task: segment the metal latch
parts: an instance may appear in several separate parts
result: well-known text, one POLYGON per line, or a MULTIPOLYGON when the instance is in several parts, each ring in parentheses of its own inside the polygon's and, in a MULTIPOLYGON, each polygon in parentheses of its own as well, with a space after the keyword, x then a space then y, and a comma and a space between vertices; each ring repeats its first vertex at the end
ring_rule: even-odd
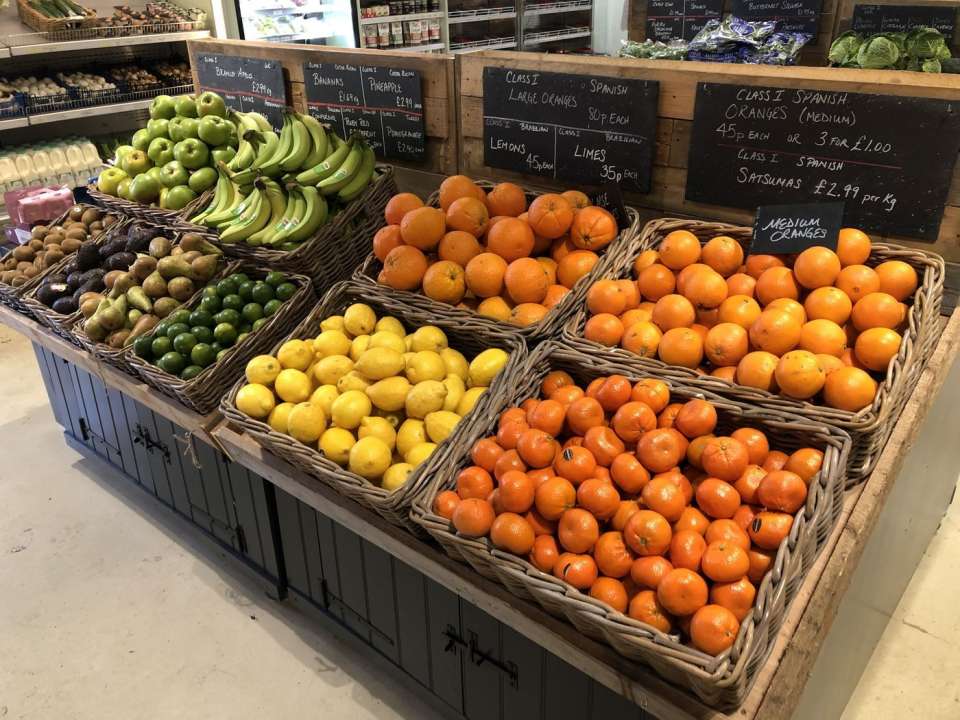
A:
POLYGON ((448 624, 442 634, 449 640, 444 648, 444 652, 450 652, 457 653, 459 648, 467 649, 468 646, 465 640, 458 634, 456 629, 452 625, 448 624))
POLYGON ((470 660, 478 667, 487 662, 497 668, 509 678, 511 687, 518 688, 518 669, 515 663, 511 661, 502 662, 485 652, 479 648, 479 639, 475 631, 470 631, 470 660))

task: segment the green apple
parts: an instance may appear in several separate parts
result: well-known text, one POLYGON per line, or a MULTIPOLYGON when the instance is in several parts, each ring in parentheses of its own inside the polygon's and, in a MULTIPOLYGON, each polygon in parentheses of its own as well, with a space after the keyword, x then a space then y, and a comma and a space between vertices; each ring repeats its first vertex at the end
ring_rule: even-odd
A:
POLYGON ((152 139, 153 139, 148 129, 144 128, 137 131, 133 136, 131 140, 132 148, 146 152, 152 139))
POLYGON ((162 184, 161 177, 161 168, 156 166, 149 169, 145 174, 155 179, 157 182, 162 184))
POLYGON ((189 173, 180 162, 174 160, 167 163, 161 168, 159 181, 166 187, 170 188, 188 183, 189 173))
POLYGON ((168 190, 162 201, 161 207, 172 210, 180 210, 196 198, 198 194, 189 187, 185 185, 178 185, 168 190))
POLYGON ((144 173, 149 170, 152 165, 149 158, 146 153, 140 150, 134 150, 125 156, 121 165, 122 169, 131 177, 144 173))
POLYGON ((169 124, 169 120, 165 119, 150 119, 147 124, 147 129, 151 138, 154 139, 162 137, 165 138, 169 138, 168 128, 169 124))
POLYGON ((236 150, 234 148, 227 145, 221 145, 211 149, 211 157, 213 162, 218 165, 222 162, 224 163, 228 163, 233 159, 236 154, 236 150))
POLYGON ((100 192, 110 195, 116 196, 120 182, 128 178, 127 174, 120 167, 110 167, 105 169, 101 172, 97 182, 97 187, 100 192))
POLYGON ((239 138, 237 130, 236 125, 230 122, 231 128, 230 134, 225 144, 235 149, 239 146, 239 138))
POLYGON ((132 145, 121 145, 116 148, 114 159, 114 164, 118 165, 127 154, 135 149, 132 145))
POLYGON ((197 169, 207 165, 209 158, 209 151, 206 145, 201 141, 195 138, 188 138, 177 143, 174 148, 174 158, 182 164, 186 169, 197 169))
POLYGON ((175 144, 172 140, 162 137, 158 137, 151 141, 147 151, 148 158, 157 166, 164 165, 173 160, 173 152, 175 144))
POLYGON ((218 179, 218 173, 213 167, 203 167, 193 172, 190 177, 188 184, 191 189, 198 194, 215 185, 218 179))
POLYGON ((177 113, 174 99, 168 95, 162 94, 155 97, 152 102, 149 109, 149 114, 151 119, 169 119, 175 116, 177 113))
POLYGON ((209 145, 215 146, 224 144, 229 137, 231 123, 222 117, 215 115, 207 115, 200 119, 198 125, 198 134, 199 138, 209 145))
POLYGON ((194 98, 187 95, 184 95, 177 98, 175 102, 176 115, 181 117, 190 118, 197 118, 197 108, 194 98))
POLYGON ((168 131, 170 139, 176 142, 192 137, 194 138, 198 137, 198 121, 193 118, 178 116, 169 121, 168 127, 168 131))
POLYGON ((226 105, 222 97, 215 93, 210 91, 206 91, 197 98, 196 103, 198 115, 201 117, 215 115, 225 119, 227 113, 226 105))
POLYGON ((132 199, 129 194, 129 190, 132 182, 132 178, 127 177, 120 181, 117 190, 117 196, 123 199, 128 200, 132 199))
POLYGON ((130 185, 129 192, 130 198, 136 202, 145 203, 151 202, 157 198, 159 194, 160 186, 159 182, 149 175, 145 173, 133 178, 130 185))

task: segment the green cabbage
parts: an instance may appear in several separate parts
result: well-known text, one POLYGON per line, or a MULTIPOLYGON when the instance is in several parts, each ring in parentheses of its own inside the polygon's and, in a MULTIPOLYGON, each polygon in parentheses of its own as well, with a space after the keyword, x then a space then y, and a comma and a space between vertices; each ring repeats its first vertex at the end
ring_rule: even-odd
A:
POLYGON ((863 69, 879 69, 894 68, 901 56, 901 52, 896 41, 885 35, 875 35, 870 37, 859 47, 857 55, 857 64, 863 69))
POLYGON ((910 31, 905 40, 905 47, 908 55, 922 59, 939 58, 940 49, 946 45, 944 37, 940 32, 935 29, 927 27, 917 27, 910 31))
POLYGON ((935 58, 923 60, 922 65, 922 71, 929 73, 941 73, 941 65, 940 60, 935 58))
POLYGON ((828 55, 828 59, 831 64, 842 66, 846 66, 855 65, 858 51, 863 41, 859 34, 853 31, 847 31, 838 36, 831 45, 828 55))

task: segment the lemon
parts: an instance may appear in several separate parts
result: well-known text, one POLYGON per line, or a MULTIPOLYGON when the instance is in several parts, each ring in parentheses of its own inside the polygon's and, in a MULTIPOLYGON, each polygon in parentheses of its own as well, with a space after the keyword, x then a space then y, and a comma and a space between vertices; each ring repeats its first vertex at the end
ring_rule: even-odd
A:
POLYGON ((380 417, 388 421, 395 430, 399 428, 406 418, 403 413, 386 411, 375 407, 374 414, 376 417, 380 417))
POLYGON ((413 352, 413 334, 409 334, 404 337, 404 341, 405 347, 408 352, 413 352))
POLYGON ((403 409, 406 397, 412 385, 405 377, 399 376, 378 381, 368 387, 365 392, 377 408, 384 411, 393 412, 403 409))
POLYGON ((426 325, 421 327, 414 332, 411 349, 417 352, 427 350, 438 351, 448 346, 448 341, 446 336, 440 328, 430 325, 426 325))
POLYGON ((468 380, 469 365, 463 354, 456 350, 448 347, 440 350, 439 354, 445 365, 447 375, 455 375, 459 377, 464 381, 468 380))
POLYGON ((319 439, 318 448, 323 455, 332 461, 342 466, 346 465, 349 459, 349 454, 351 449, 357 440, 350 431, 342 428, 331 427, 324 432, 319 439))
POLYGON ((430 413, 426 416, 424 422, 427 434, 431 441, 439 444, 449 436, 462 418, 456 413, 442 410, 430 413))
POLYGON ((447 374, 445 364, 438 353, 431 351, 420 351, 413 354, 406 363, 406 376, 414 384, 428 380, 442 380, 447 374))
POLYGON ((236 404, 239 410, 248 416, 259 419, 268 417, 275 406, 275 397, 273 392, 265 385, 254 383, 243 386, 238 392, 236 398, 236 404))
POLYGON ((396 438, 397 434, 395 428, 386 418, 374 416, 369 416, 361 420, 358 432, 358 438, 362 438, 370 436, 376 437, 382 440, 392 451, 396 444, 396 438))
POLYGON ((328 317, 322 321, 321 320, 320 327, 321 331, 334 330, 344 331, 345 329, 344 317, 341 315, 334 315, 328 317))
POLYGON ((288 418, 291 411, 296 405, 288 402, 284 402, 276 405, 269 415, 267 422, 275 431, 286 434, 288 430, 288 418))
POLYGON ((367 335, 373 332, 377 322, 377 318, 375 313, 371 307, 365 304, 356 303, 348 307, 344 314, 344 326, 347 332, 356 337, 362 335, 367 335))
POLYGON ((246 378, 249 383, 259 384, 268 386, 272 384, 281 370, 282 369, 277 359, 269 355, 258 355, 250 360, 247 364, 245 371, 246 378))
POLYGON ((288 434, 298 441, 309 444, 316 442, 326 429, 327 419, 321 406, 306 402, 297 404, 289 414, 288 421, 288 434))
POLYGON ((379 480, 390 466, 392 460, 390 448, 383 441, 376 437, 368 436, 357 441, 350 450, 348 465, 349 470, 369 480, 379 480))
POLYGON ((497 373, 505 366, 509 359, 509 354, 498 348, 490 348, 477 355, 469 365, 469 379, 472 387, 489 387, 497 373))
POLYGON ((401 355, 407 351, 402 337, 392 332, 384 331, 378 331, 371 335, 368 349, 379 348, 388 348, 396 351, 401 355))
POLYGON ((442 409, 446 411, 456 411, 458 406, 466 391, 466 387, 464 382, 458 375, 450 374, 442 381, 447 390, 447 392, 442 409))
POLYGON ((320 385, 336 385, 340 378, 341 378, 353 369, 354 363, 350 358, 343 355, 333 355, 323 358, 317 362, 313 369, 313 376, 320 385))
POLYGON ((341 394, 351 390, 360 391, 364 391, 371 385, 371 381, 359 373, 355 369, 351 371, 339 379, 336 386, 338 390, 341 394))
POLYGON ((278 375, 275 381, 275 389, 276 393, 282 400, 287 402, 298 403, 306 401, 310 396, 312 392, 312 385, 310 379, 306 374, 299 370, 287 368, 281 371, 278 375))
POLYGON ((434 443, 430 442, 424 442, 416 445, 407 452, 404 457, 406 462, 415 467, 426 460, 438 446, 434 443))
POLYGON ((467 390, 463 395, 457 406, 456 411, 459 415, 464 416, 470 412, 481 396, 487 389, 486 387, 474 387, 467 390))
POLYGON ((436 380, 427 380, 413 386, 406 396, 405 409, 407 416, 415 418, 423 418, 428 414, 442 409, 447 390, 443 383, 436 380))
POLYGON ((358 427, 362 419, 370 414, 372 410, 371 400, 362 392, 357 390, 349 390, 338 397, 331 406, 331 416, 334 424, 338 427, 352 430, 358 427))
POLYGON ((277 358, 281 366, 286 369, 294 369, 300 371, 305 371, 313 359, 313 351, 312 344, 302 340, 291 340, 284 343, 278 351, 277 358))
MULTIPOLYGON (((416 353, 412 351, 408 350, 401 354, 404 362, 405 369, 412 360, 416 355, 416 353)), ((407 337, 412 337, 411 335, 407 337)))
POLYGON ((380 380, 395 376, 403 370, 404 362, 401 353, 393 349, 384 347, 371 347, 360 356, 355 364, 355 370, 367 378, 374 380, 380 380))
POLYGON ((347 355, 351 346, 351 341, 343 331, 339 330, 325 330, 316 337, 313 342, 313 347, 314 351, 319 358, 323 358, 335 355, 347 355))
POLYGON ((397 335, 401 338, 406 337, 406 331, 401 321, 392 316, 386 316, 379 319, 374 327, 377 332, 386 332, 397 335))
POLYGON ((404 455, 416 445, 427 442, 427 438, 425 426, 422 421, 408 418, 400 426, 397 433, 396 447, 400 454, 404 455))
POLYGON ((370 335, 359 335, 353 339, 349 353, 349 356, 355 363, 359 358, 369 347, 370 339, 370 335))
POLYGON ((329 417, 331 410, 332 403, 339 395, 337 388, 333 385, 326 384, 320 386, 314 391, 309 399, 310 403, 317 405, 322 408, 325 414, 329 417))
POLYGON ((384 473, 381 482, 381 486, 390 492, 394 491, 405 484, 410 474, 415 468, 409 463, 402 462, 391 465, 384 473))

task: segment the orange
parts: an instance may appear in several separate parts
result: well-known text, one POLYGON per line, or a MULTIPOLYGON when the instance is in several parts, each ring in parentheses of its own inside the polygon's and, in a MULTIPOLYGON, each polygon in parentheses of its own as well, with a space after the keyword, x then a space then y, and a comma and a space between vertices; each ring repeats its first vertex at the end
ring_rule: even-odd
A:
POLYGON ((453 513, 452 522, 458 533, 466 537, 478 538, 487 535, 495 519, 495 514, 492 506, 487 500, 478 498, 468 498, 461 501, 456 507, 453 513))
POLYGON ((558 263, 559 263, 561 259, 571 252, 577 249, 572 243, 567 235, 552 241, 550 252, 550 257, 558 263))
POLYGON ((905 316, 905 307, 891 295, 881 292, 874 292, 863 297, 854 304, 851 318, 853 326, 861 332, 874 327, 895 328, 901 324, 905 316))
POLYGON ((756 594, 756 587, 745 577, 736 581, 727 583, 715 583, 710 590, 709 599, 712 604, 720 606, 730 611, 738 621, 742 622, 753 607, 756 594))
POLYGON ((671 523, 679 519, 686 504, 682 491, 679 486, 669 478, 661 477, 652 479, 644 486, 641 495, 644 506, 658 513, 671 523))
POLYGON ((463 175, 455 175, 446 178, 441 184, 439 190, 439 202, 440 206, 444 212, 458 199, 466 197, 483 200, 485 195, 481 189, 469 178, 463 175))
POLYGON ((781 266, 774 266, 764 271, 757 280, 755 291, 760 304, 765 306, 779 298, 787 298, 795 300, 799 299, 799 288, 792 271, 788 268, 781 266))
POLYGON ((899 350, 902 338, 896 331, 886 328, 871 328, 861 333, 857 338, 854 350, 856 357, 867 369, 877 371, 886 371, 892 358, 896 356, 899 350))
POLYGON ((552 534, 540 534, 535 537, 534 543, 531 551, 530 560, 533 565, 543 572, 551 572, 556 564, 559 557, 559 551, 557 547, 555 539, 552 534))
POLYGON ((709 330, 704 343, 704 350, 708 360, 714 365, 719 367, 736 365, 749 352, 749 339, 747 331, 740 325, 730 322, 722 322, 709 330))
POLYGON ((880 281, 880 291, 887 293, 902 302, 911 296, 917 288, 918 284, 917 274, 913 267, 905 262, 897 260, 890 260, 879 264, 875 269, 880 281))
POLYGON ((670 393, 669 386, 664 382, 657 379, 649 378, 638 381, 634 386, 630 397, 634 401, 642 402, 649 406, 654 413, 658 413, 664 410, 669 403, 670 399, 670 393))
POLYGON ((787 470, 779 470, 768 473, 760 483, 757 489, 756 497, 760 504, 769 510, 776 510, 792 514, 798 511, 804 504, 807 494, 807 486, 803 479, 797 474, 787 470))
POLYGON ((570 228, 573 221, 573 209, 568 200, 560 195, 553 193, 548 193, 537 197, 531 202, 527 213, 529 225, 538 236, 550 239, 555 239, 565 234, 570 228))
POLYGON ((755 464, 750 464, 735 482, 734 487, 740 495, 740 499, 745 503, 754 503, 756 500, 756 491, 760 483, 767 473, 763 468, 755 464))
POLYGON ((605 412, 616 413, 623 405, 629 401, 632 389, 629 379, 622 375, 611 375, 605 378, 597 378, 590 386, 596 386, 596 392, 592 394, 600 403, 605 412))
POLYGON ((842 269, 836 280, 836 287, 845 293, 854 304, 866 295, 880 290, 880 279, 875 270, 864 265, 850 265, 842 269))
POLYGON ((699 260, 701 253, 701 246, 699 241, 693 233, 685 230, 675 230, 668 234, 661 243, 659 250, 659 261, 671 269, 679 270, 699 260))
POLYGON ((814 246, 806 249, 797 256, 793 266, 793 273, 799 284, 808 289, 830 286, 834 283, 841 270, 841 263, 838 255, 828 248, 819 246, 814 246))
POLYGON ((673 528, 674 532, 679 532, 683 530, 691 530, 696 532, 701 535, 704 535, 710 522, 702 512, 696 508, 688 505, 684 509, 679 520, 674 524, 673 528))
POLYGON ((870 255, 872 247, 869 236, 857 229, 851 228, 843 228, 839 231, 837 253, 843 267, 865 263, 870 255))
POLYGON ((707 443, 701 455, 701 461, 704 471, 711 476, 730 483, 735 482, 743 473, 749 462, 749 454, 745 445, 737 439, 725 436, 721 436, 713 439, 707 443))
POLYGON ((619 343, 624 349, 646 358, 656 358, 662 334, 659 328, 651 322, 641 321, 626 327, 619 343))
POLYGON ((651 319, 663 332, 677 328, 688 328, 694 323, 696 315, 695 309, 688 299, 681 295, 675 294, 670 294, 659 299, 654 306, 651 319))
POLYGON ((659 262, 659 253, 655 250, 649 249, 641 252, 633 262, 633 273, 634 277, 638 277, 642 270, 651 265, 659 262))
POLYGON ((755 348, 779 356, 796 347, 801 337, 801 324, 793 317, 783 310, 765 310, 760 315, 749 330, 750 341, 755 348))
POLYGON ((611 577, 600 576, 593 584, 590 588, 589 594, 593 598, 609 606, 613 609, 622 613, 627 611, 628 603, 628 593, 622 582, 611 577))
POLYGON ((752 547, 748 552, 748 556, 750 560, 750 569, 747 576, 750 582, 755 585, 759 585, 773 564, 775 556, 775 552, 752 547))
POLYGON ((544 299, 549 283, 549 278, 543 267, 537 260, 530 258, 521 258, 511 262, 506 269, 504 276, 504 282, 508 294, 515 303, 538 303, 544 299))
POLYGON ((601 426, 595 426, 588 429, 585 434, 582 446, 591 452, 599 465, 609 467, 615 458, 626 450, 624 444, 612 428, 601 426))
POLYGON ((465 270, 465 280, 467 288, 476 296, 482 298, 488 298, 500 294, 503 290, 504 277, 508 266, 507 262, 499 255, 487 252, 476 256, 469 261, 465 270))
POLYGON ((710 375, 732 383, 736 381, 736 366, 727 366, 723 367, 718 367, 713 369, 710 373, 710 375))
POLYGON ((456 304, 462 299, 466 289, 463 268, 455 262, 447 261, 438 261, 429 266, 423 277, 422 286, 424 294, 431 299, 451 304, 456 304))
POLYGON ((770 352, 760 351, 749 352, 738 364, 735 377, 739 384, 772 392, 776 391, 775 371, 780 358, 770 352))
POLYGON ((843 328, 831 320, 823 319, 815 319, 802 325, 799 343, 799 348, 817 354, 824 354, 839 357, 846 347, 847 338, 843 328))
POLYGON ((676 277, 672 270, 659 263, 654 263, 640 271, 637 282, 638 287, 643 298, 655 302, 667 295, 673 293, 676 286, 676 277))
POLYGON ((512 309, 510 315, 510 322, 515 325, 522 327, 526 327, 538 323, 546 316, 549 311, 544 305, 537 303, 521 303, 512 309))
POLYGON ((690 633, 692 642, 696 648, 710 655, 718 655, 725 651, 733 645, 739 632, 740 626, 738 621, 734 614, 728 609, 719 605, 711 604, 700 608, 692 618, 690 624, 690 633))
POLYGON ((610 347, 620 344, 625 334, 623 324, 617 316, 607 313, 601 313, 592 316, 588 319, 584 327, 584 337, 600 344, 610 347))
POLYGON ((787 470, 796 474, 808 485, 812 479, 819 471, 822 465, 823 457, 823 452, 813 448, 801 448, 793 453, 789 458, 783 469, 787 470))
POLYGON ((630 600, 627 613, 629 617, 664 633, 669 633, 672 629, 672 622, 667 611, 657 598, 657 594, 652 590, 641 590, 630 600))
POLYGON ((698 507, 709 517, 715 519, 732 517, 740 505, 741 499, 738 491, 729 483, 714 477, 708 477, 698 485, 695 495, 698 507))
POLYGON ((772 450, 768 455, 766 460, 763 462, 762 467, 766 472, 771 472, 775 470, 783 469, 789 459, 788 455, 780 451, 772 450))
POLYGON ((532 252, 535 241, 533 231, 527 223, 517 218, 505 218, 492 227, 487 234, 487 250, 500 256, 509 262, 522 257, 528 257, 532 252))
POLYGON ((800 325, 804 324, 807 320, 806 312, 803 306, 796 300, 788 298, 779 298, 774 300, 765 306, 763 310, 779 310, 785 312, 795 319, 800 325))
POLYGON ((596 582, 598 575, 596 564, 592 557, 588 555, 579 555, 571 553, 564 553, 558 559, 554 569, 554 575, 580 590, 587 590, 596 582))
POLYGON ((745 531, 731 519, 718 519, 711 522, 706 531, 704 537, 708 544, 720 541, 727 541, 736 544, 745 550, 749 550, 751 541, 746 531, 745 531))
POLYGON ((496 517, 490 528, 490 538, 496 548, 522 556, 526 555, 532 550, 535 540, 534 530, 528 522, 521 516, 512 512, 504 512, 496 517))
POLYGON ((438 248, 438 255, 440 259, 454 262, 465 268, 471 259, 482 252, 482 247, 474 235, 460 230, 454 230, 446 233, 440 241, 438 248))
POLYGON ((756 279, 745 273, 739 272, 727 278, 728 292, 728 296, 739 295, 745 295, 749 297, 753 297, 756 284, 756 279))
POLYGON ((567 510, 574 507, 576 502, 576 488, 567 480, 560 477, 553 477, 540 484, 535 490, 535 504, 537 512, 548 521, 558 520, 567 510))
POLYGON ((561 546, 571 553, 585 553, 592 550, 599 536, 599 530, 597 520, 591 513, 583 509, 576 508, 565 511, 559 521, 557 533, 561 546))
POLYGON ((451 519, 454 511, 461 500, 460 496, 455 492, 449 490, 445 490, 438 494, 434 501, 433 508, 434 512, 447 520, 451 519))
POLYGON ((404 290, 415 290, 420 287, 421 282, 428 268, 428 262, 424 254, 417 248, 406 245, 402 245, 395 248, 388 253, 384 262, 384 267, 381 277, 383 283, 395 289, 404 290))
POLYGON ((420 207, 405 214, 400 223, 400 232, 404 243, 426 252, 430 251, 436 248, 446 231, 445 219, 443 211, 430 207, 420 207))
POLYGON ((727 297, 728 288, 723 276, 709 268, 692 274, 685 283, 682 294, 690 300, 697 309, 708 309, 717 308, 727 297))
POLYGON ((536 259, 538 263, 540 263, 544 270, 547 274, 548 280, 551 285, 556 283, 556 273, 557 263, 550 258, 546 257, 537 257, 536 259))
POLYGON ((693 530, 674 531, 669 552, 670 561, 674 567, 684 568, 697 572, 699 569, 701 558, 706 548, 706 543, 701 534, 693 530))
POLYGON ((777 255, 756 254, 758 255, 751 254, 746 259, 744 272, 756 280, 758 280, 764 271, 772 267, 784 267, 784 262, 777 255))
POLYGON ((503 298, 499 296, 495 296, 486 298, 478 304, 476 311, 479 315, 503 321, 509 321, 513 309, 512 305, 503 298))
POLYGON ((638 555, 643 556, 661 555, 668 549, 672 538, 672 531, 670 525, 662 515, 651 510, 642 509, 630 516, 622 532, 627 546, 638 555))
POLYGON ((814 354, 805 350, 795 350, 786 353, 780 359, 775 371, 775 377, 781 393, 796 399, 809 399, 818 393, 823 387, 826 380, 826 375, 814 354))
POLYGON ((607 246, 617 237, 618 229, 616 221, 613 215, 605 209, 594 206, 588 206, 579 210, 574 217, 570 229, 570 239, 575 246, 585 249, 597 251, 607 246))
POLYGON ((610 531, 600 535, 595 544, 594 551, 594 556, 601 574, 613 578, 622 578, 629 574, 634 558, 624 541, 622 532, 610 531))
POLYGON ((743 249, 737 241, 727 236, 716 236, 703 246, 701 253, 701 260, 725 278, 734 274, 743 263, 744 255, 743 249))
POLYGON ((866 371, 853 367, 845 367, 836 370, 828 375, 823 389, 825 402, 828 406, 852 412, 857 412, 870 405, 873 401, 877 391, 877 383, 866 371))
POLYGON ((619 315, 626 309, 627 297, 623 289, 615 280, 601 279, 594 283, 590 288, 587 294, 587 307, 592 314, 604 312, 619 315))
POLYGON ((683 404, 674 421, 674 427, 688 438, 692 439, 712 433, 716 426, 718 418, 715 407, 709 402, 701 399, 693 399, 683 404))
POLYGON ((693 276, 701 271, 715 272, 707 264, 697 262, 686 266, 676 273, 676 287, 679 294, 685 294, 686 285, 693 276))
POLYGON ((769 443, 767 438, 763 432, 757 429, 749 427, 740 427, 730 435, 744 444, 747 449, 749 463, 759 465, 763 463, 769 452, 769 443))
POLYGON ((390 225, 399 225, 405 214, 413 210, 424 206, 423 202, 419 197, 412 193, 404 192, 393 196, 388 202, 385 208, 385 216, 386 222, 390 225))
POLYGON ((633 560, 630 571, 630 578, 639 587, 655 590, 661 581, 673 568, 672 564, 661 555, 646 555, 633 560))
POLYGON ((569 292, 569 289, 559 284, 551 284, 548 288, 542 304, 549 309, 560 303, 569 292))
POLYGON ((765 550, 776 550, 780 544, 788 535, 793 522, 793 516, 789 514, 780 512, 763 511, 757 514, 747 531, 752 542, 757 546, 765 550))
POLYGON ((502 182, 494 186, 486 195, 486 203, 492 216, 507 216, 516 217, 527 210, 527 201, 524 191, 518 185, 508 182, 502 182))
POLYGON ((504 451, 497 443, 494 437, 489 437, 478 440, 471 449, 471 460, 478 466, 489 472, 493 471, 495 462, 504 451))
POLYGON ((829 320, 841 326, 846 323, 852 310, 852 302, 845 292, 835 287, 821 287, 812 291, 805 300, 803 306, 807 316, 811 320, 829 320))
POLYGON ((545 431, 537 428, 530 427, 521 434, 516 445, 518 453, 525 464, 530 467, 539 469, 552 465, 558 447, 555 438, 545 431))
POLYGON ((571 252, 558 261, 557 272, 558 283, 568 288, 573 288, 579 279, 588 274, 599 261, 599 257, 593 251, 577 249, 571 252))
POLYGON ((749 569, 749 558, 745 549, 734 542, 723 540, 708 543, 702 559, 702 572, 714 582, 733 582, 745 577, 749 569))
POLYGON ((641 302, 641 298, 638 286, 636 282, 630 279, 620 279, 615 281, 623 292, 626 300, 625 310, 639 310, 639 306, 641 302))
POLYGON ((718 319, 719 323, 734 323, 748 330, 762 312, 760 306, 753 298, 746 295, 730 295, 719 305, 718 319))
POLYGON ((824 371, 826 375, 828 375, 835 370, 847 365, 841 358, 849 351, 848 347, 839 357, 823 354, 816 354, 817 359, 824 371))
POLYGON ((578 505, 589 512, 599 520, 608 520, 613 517, 619 507, 620 497, 618 490, 609 480, 594 478, 590 478, 581 483, 577 490, 578 505))
POLYGON ((391 250, 403 244, 399 225, 387 225, 377 231, 373 239, 373 251, 378 260, 383 262, 391 250))
POLYGON ((465 232, 479 238, 486 232, 489 221, 489 214, 485 203, 475 197, 462 197, 454 201, 446 210, 445 220, 447 228, 465 232))
POLYGON ((691 615, 706 604, 708 596, 708 591, 706 583, 700 575, 690 570, 683 568, 674 568, 659 583, 657 589, 657 597, 666 610, 675 615, 691 615))
POLYGON ((692 329, 683 327, 677 327, 667 331, 660 340, 657 350, 659 359, 668 364, 692 368, 696 368, 703 360, 703 341, 700 335, 692 329))
POLYGON ((686 453, 686 440, 679 431, 672 428, 661 428, 646 432, 642 435, 637 444, 636 455, 646 469, 654 473, 662 473, 675 468, 686 453))

